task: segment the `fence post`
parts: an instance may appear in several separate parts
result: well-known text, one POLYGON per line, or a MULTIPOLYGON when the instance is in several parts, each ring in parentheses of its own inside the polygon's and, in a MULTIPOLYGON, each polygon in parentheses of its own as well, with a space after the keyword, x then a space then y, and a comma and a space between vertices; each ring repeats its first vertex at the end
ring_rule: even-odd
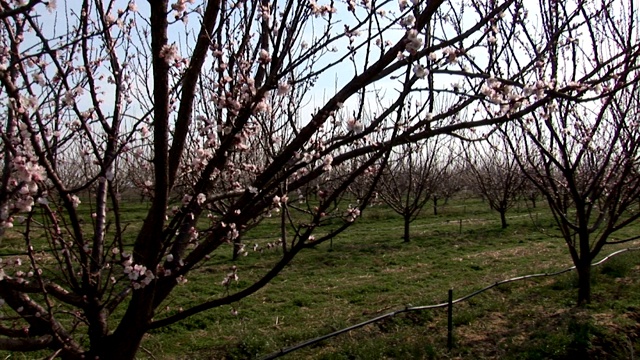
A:
POLYGON ((453 346, 453 323, 452 319, 453 307, 453 290, 449 288, 448 293, 448 332, 447 347, 450 352, 453 346))

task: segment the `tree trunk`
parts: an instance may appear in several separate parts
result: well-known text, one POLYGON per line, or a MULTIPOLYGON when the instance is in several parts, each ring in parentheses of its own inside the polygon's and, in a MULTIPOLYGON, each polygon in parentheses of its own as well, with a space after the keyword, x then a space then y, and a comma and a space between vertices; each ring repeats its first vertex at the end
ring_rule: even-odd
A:
POLYGON ((98 358, 101 360, 124 360, 135 359, 143 338, 147 331, 149 322, 153 315, 153 309, 152 307, 155 288, 152 284, 144 288, 134 291, 125 313, 122 319, 113 333, 107 336, 93 346, 88 355, 84 358, 91 359, 98 358))
POLYGON ((581 260, 576 267, 578 275, 578 306, 582 306, 591 302, 591 266, 590 261, 581 260))
POLYGON ((143 336, 143 334, 139 336, 131 337, 123 341, 118 342, 115 346, 113 346, 108 349, 103 349, 105 350, 99 358, 99 359, 104 360, 122 360, 135 359, 141 343, 143 336))
POLYGON ((437 206, 438 200, 435 196, 433 199, 433 210, 434 216, 437 216, 438 214, 437 206))
POLYGON ((121 333, 117 334, 113 334, 104 339, 103 344, 97 348, 92 349, 83 357, 87 359, 114 360, 124 360, 135 359, 143 338, 144 332, 132 325, 131 330, 126 332, 126 334, 121 333))
POLYGON ((409 216, 405 216, 404 219, 404 238, 403 236, 404 242, 410 242, 410 218, 409 216))
POLYGON ((500 215, 502 229, 506 229, 508 226, 506 218, 506 211, 499 211, 500 215))

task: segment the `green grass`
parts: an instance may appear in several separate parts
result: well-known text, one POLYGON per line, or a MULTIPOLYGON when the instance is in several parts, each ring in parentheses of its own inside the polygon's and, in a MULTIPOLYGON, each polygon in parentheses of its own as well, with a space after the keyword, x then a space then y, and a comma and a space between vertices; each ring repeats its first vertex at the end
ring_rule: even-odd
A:
MULTIPOLYGON (((498 214, 490 211, 487 204, 475 199, 458 199, 441 208, 436 217, 429 208, 412 225, 412 242, 402 242, 402 220, 383 205, 367 209, 355 225, 337 238, 303 252, 270 284, 255 294, 233 305, 210 310, 168 327, 151 331, 144 340, 139 358, 174 359, 242 359, 255 358, 409 305, 428 305, 446 301, 448 288, 452 288, 456 298, 500 280, 520 275, 559 270, 572 265, 563 240, 559 239, 554 222, 545 208, 528 209, 524 203, 508 213, 509 227, 501 230, 498 214)), ((430 359, 453 358, 478 359, 567 359, 588 356, 592 358, 628 358, 631 353, 640 354, 640 297, 640 261, 637 253, 628 253, 612 260, 594 271, 593 304, 583 309, 574 308, 577 295, 575 275, 571 273, 552 278, 543 278, 500 286, 456 306, 454 310, 455 346, 450 352, 447 348, 446 310, 432 310, 402 314, 292 353, 284 359, 430 359)), ((220 284, 230 266, 237 265, 240 282, 231 286, 230 291, 238 290, 265 274, 279 258, 280 250, 275 249, 253 252, 235 262, 231 261, 231 245, 215 254, 207 264, 190 275, 188 283, 179 287, 155 317, 161 318, 204 300, 223 296, 226 290, 220 284)), ((278 238, 278 221, 272 217, 243 236, 249 248, 255 243, 264 246, 278 238)), ((126 213, 133 227, 144 213, 139 207, 126 213)), ((624 229, 627 234, 638 234, 640 224, 624 229)), ((3 241, 0 252, 19 245, 3 241)), ((328 232, 337 222, 319 230, 328 232)), ((604 249, 603 255, 618 248, 604 249)))
MULTIPOLYGON (((331 243, 325 243, 301 254, 270 285, 234 306, 239 312, 238 317, 230 314, 231 307, 216 309, 149 335, 144 344, 149 352, 160 358, 254 358, 345 327, 407 305, 427 305, 445 301, 450 286, 458 297, 499 280, 519 275, 562 269, 571 265, 563 241, 556 237, 555 225, 544 209, 528 209, 524 206, 511 212, 509 229, 501 230, 497 215, 486 209, 487 205, 475 199, 453 201, 435 217, 428 211, 412 225, 412 242, 402 243, 402 221, 385 207, 369 208, 356 225, 331 243)), ((311 358, 317 359, 439 358, 448 357, 479 358, 517 358, 521 352, 530 353, 530 358, 563 358, 590 341, 592 332, 614 333, 592 319, 584 325, 571 318, 577 293, 572 273, 557 278, 530 281, 502 286, 456 307, 454 321, 456 325, 456 345, 450 354, 446 348, 446 314, 440 310, 406 314, 374 324, 288 355, 287 359, 311 358), (508 338, 505 344, 491 344, 487 327, 491 327, 497 337, 504 333, 508 338), (544 316, 553 310, 560 314, 551 332, 544 316), (519 327, 521 315, 531 318, 530 328, 519 327), (487 333, 483 342, 466 335, 474 333, 487 333), (531 341, 518 339, 528 333, 531 341)), ((618 293, 623 304, 633 303, 630 290, 624 290, 609 278, 622 272, 631 279, 638 279, 636 257, 629 255, 594 276, 594 305, 587 310, 594 316, 603 311, 618 322, 629 313, 623 306, 610 313, 610 299, 597 294, 618 293)), ((215 257, 210 264, 211 273, 191 275, 188 285, 180 289, 177 298, 194 300, 203 294, 214 296, 222 294, 217 282, 228 262, 229 255, 215 257)), ((265 272, 277 258, 277 251, 253 253, 237 262, 242 287, 265 272)), ((277 229, 270 229, 268 220, 262 227, 244 236, 247 243, 271 241, 277 229)))

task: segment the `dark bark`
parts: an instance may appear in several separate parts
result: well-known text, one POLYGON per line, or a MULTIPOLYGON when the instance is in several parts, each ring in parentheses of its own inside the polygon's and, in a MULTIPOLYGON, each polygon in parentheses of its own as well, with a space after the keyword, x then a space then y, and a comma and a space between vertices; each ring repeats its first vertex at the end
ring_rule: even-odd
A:
POLYGON ((581 259, 581 260, 576 267, 578 276, 578 306, 589 304, 591 301, 591 266, 590 261, 581 259))
POLYGON ((410 230, 411 216, 409 215, 405 215, 404 218, 404 237, 403 235, 404 242, 410 242, 410 230))
POLYGON ((500 215, 501 225, 502 229, 506 229, 508 226, 508 224, 506 218, 506 209, 504 210, 499 210, 500 215))
MULTIPOLYGON (((593 258, 591 250, 591 237, 588 228, 583 226, 579 231, 578 237, 579 241, 580 257, 578 261, 574 261, 578 275, 578 305, 581 306, 590 303, 591 299, 591 261, 593 258)), ((578 212, 578 216, 582 217, 581 223, 588 224, 584 214, 579 207, 578 212)), ((593 253, 596 254, 597 250, 593 253)))
POLYGON ((140 326, 136 324, 132 324, 126 331, 121 332, 118 334, 114 334, 106 338, 99 348, 91 350, 84 358, 98 358, 101 360, 125 360, 134 359, 139 348, 143 337, 146 331, 146 326, 140 326))
POLYGON ((438 199, 435 195, 433 198, 433 213, 436 217, 438 214, 438 199))

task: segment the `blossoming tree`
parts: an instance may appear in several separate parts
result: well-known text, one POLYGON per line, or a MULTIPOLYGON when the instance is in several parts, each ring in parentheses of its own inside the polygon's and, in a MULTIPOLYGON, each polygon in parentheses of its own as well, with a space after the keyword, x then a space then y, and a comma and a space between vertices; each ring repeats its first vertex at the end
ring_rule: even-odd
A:
MULTIPOLYGON (((330 239, 353 223, 368 202, 372 188, 346 212, 336 201, 361 176, 373 188, 394 147, 479 126, 493 126, 521 118, 557 98, 578 99, 585 93, 572 84, 537 80, 539 72, 549 64, 551 50, 572 47, 584 70, 574 79, 582 89, 598 85, 631 60, 638 42, 627 42, 596 59, 590 54, 606 37, 622 5, 615 2, 586 6, 583 1, 569 1, 544 36, 531 36, 548 10, 520 0, 454 2, 450 1, 284 1, 164 0, 144 2, 91 0, 64 2, 32 0, 25 3, 0 1, 0 96, 5 109, 0 120, 0 223, 6 240, 18 244, 24 253, 3 259, 0 277, 0 349, 19 351, 47 350, 63 358, 133 359, 146 332, 249 296, 270 282, 301 250, 330 239), (191 273, 227 244, 241 245, 242 234, 276 210, 282 215, 281 258, 255 282, 214 299, 198 299, 180 313, 164 314, 157 312, 191 273), (428 88, 445 105, 430 116, 425 113, 408 127, 398 127, 393 115, 409 97, 428 88), (117 185, 126 183, 148 197, 148 212, 140 227, 125 227, 120 211, 127 206, 117 185), (328 233, 317 229, 327 218, 343 217, 343 224, 328 233), (572 41, 578 23, 599 36, 572 41), (294 207, 289 199, 306 200, 313 192, 317 188, 318 201, 294 207), (331 182, 331 188, 308 186, 331 182)), ((217 276, 224 286, 241 275, 241 268, 217 276)), ((558 68, 572 72, 571 63, 558 68)))
MULTIPOLYGON (((568 37, 566 46, 552 51, 549 55, 550 65, 538 72, 539 80, 567 84, 573 88, 573 95, 558 98, 501 130, 503 137, 510 145, 522 170, 547 201, 576 268, 578 277, 578 305, 591 302, 591 264, 604 246, 636 240, 637 236, 625 237, 619 231, 640 217, 637 207, 640 200, 640 179, 638 172, 640 168, 640 123, 638 119, 638 104, 640 74, 638 64, 637 14, 632 13, 631 2, 630 7, 615 14, 604 12, 600 14, 607 26, 601 30, 581 26, 575 29, 589 35, 595 45, 589 50, 593 61, 604 63, 612 60, 612 55, 617 54, 624 63, 621 67, 601 68, 601 80, 587 86, 579 80, 585 71, 593 71, 580 66, 580 56, 576 53, 578 38, 568 37), (562 70, 565 63, 574 64, 571 71, 562 70), (623 54, 617 52, 623 48, 629 50, 623 54)), ((549 4, 549 13, 554 14, 545 20, 549 29, 553 28, 567 8, 561 4, 549 4)))
POLYGON ((537 114, 543 121, 534 125, 531 118, 521 121, 518 132, 509 134, 513 147, 519 151, 518 160, 526 175, 547 200, 577 270, 578 278, 578 304, 591 302, 591 264, 605 245, 622 243, 638 239, 636 235, 621 239, 620 230, 640 217, 637 207, 640 203, 640 177, 638 172, 640 165, 640 136, 638 118, 638 90, 636 85, 631 89, 598 97, 602 104, 583 104, 578 106, 562 100, 537 114))

